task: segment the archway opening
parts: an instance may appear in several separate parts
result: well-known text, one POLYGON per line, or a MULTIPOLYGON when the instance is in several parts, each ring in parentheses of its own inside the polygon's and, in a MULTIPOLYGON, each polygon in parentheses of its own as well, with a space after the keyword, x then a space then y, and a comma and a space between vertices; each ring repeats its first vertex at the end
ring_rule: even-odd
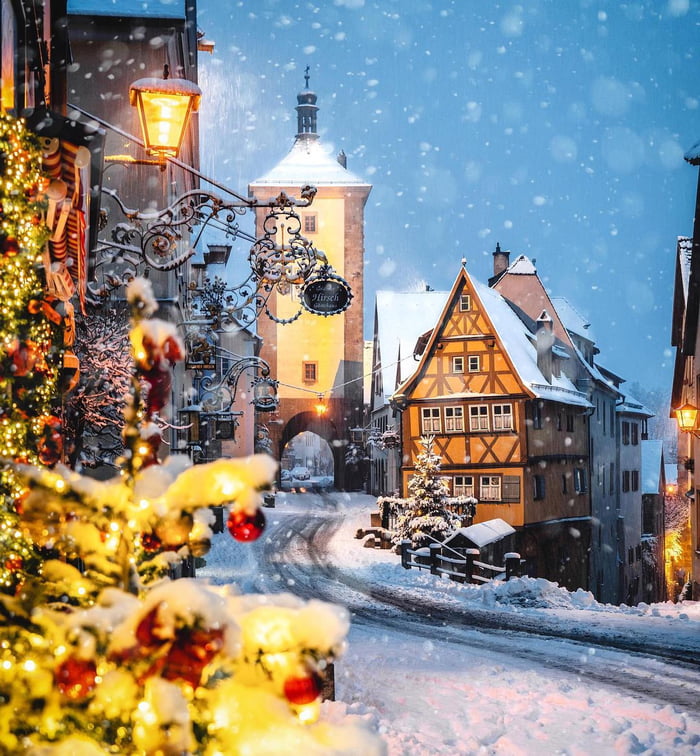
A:
POLYGON ((297 491, 320 490, 329 490, 335 487, 335 462, 333 453, 329 444, 324 438, 312 431, 301 431, 287 441, 283 446, 281 456, 280 486, 282 490, 297 491))

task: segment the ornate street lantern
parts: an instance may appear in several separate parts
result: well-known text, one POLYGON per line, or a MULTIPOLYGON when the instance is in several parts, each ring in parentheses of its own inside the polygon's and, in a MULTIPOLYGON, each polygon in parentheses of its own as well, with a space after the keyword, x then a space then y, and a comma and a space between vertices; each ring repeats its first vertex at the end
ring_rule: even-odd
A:
POLYGON ((166 64, 163 79, 152 77, 140 79, 131 84, 129 91, 130 104, 137 107, 147 153, 163 160, 167 157, 177 157, 191 113, 198 110, 202 93, 200 88, 194 83, 184 79, 168 79, 168 68, 166 64))
POLYGON ((679 427, 682 432, 689 432, 694 433, 696 426, 698 408, 693 405, 687 403, 682 406, 674 410, 679 427))

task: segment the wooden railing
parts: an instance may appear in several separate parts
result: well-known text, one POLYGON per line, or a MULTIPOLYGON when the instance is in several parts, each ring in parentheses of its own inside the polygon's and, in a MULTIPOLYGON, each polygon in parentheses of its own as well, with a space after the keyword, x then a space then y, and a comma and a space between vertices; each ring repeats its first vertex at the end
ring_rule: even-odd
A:
POLYGON ((429 570, 432 574, 441 576, 446 575, 451 579, 461 583, 485 583, 496 578, 508 580, 513 577, 519 577, 521 560, 520 554, 513 552, 505 553, 503 566, 488 564, 477 559, 480 554, 479 549, 466 549, 463 557, 456 552, 437 543, 415 550, 411 548, 411 541, 407 539, 402 541, 400 546, 401 564, 406 569, 416 568, 429 570), (449 550, 451 555, 444 554, 442 550, 449 550))

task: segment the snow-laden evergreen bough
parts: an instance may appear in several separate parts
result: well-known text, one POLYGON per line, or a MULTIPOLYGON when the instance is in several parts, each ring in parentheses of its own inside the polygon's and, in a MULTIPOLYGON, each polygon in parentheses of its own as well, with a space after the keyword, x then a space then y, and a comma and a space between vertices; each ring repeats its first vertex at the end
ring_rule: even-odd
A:
POLYGON ((88 478, 59 464, 43 465, 5 458, 5 466, 25 488, 13 501, 19 530, 43 558, 41 569, 24 573, 16 594, 0 596, 0 753, 40 756, 119 754, 231 756, 235 754, 383 754, 385 745, 359 721, 325 722, 321 710, 321 686, 325 669, 343 650, 349 623, 347 610, 321 601, 305 602, 291 595, 238 595, 234 586, 217 589, 195 579, 169 580, 169 565, 188 555, 205 553, 211 540, 211 506, 223 505, 229 509, 228 530, 239 541, 253 540, 263 531, 262 494, 273 480, 277 465, 267 454, 192 466, 188 458, 173 456, 161 464, 156 452, 159 442, 158 415, 169 392, 171 364, 185 353, 172 325, 151 318, 156 308, 148 281, 136 280, 127 292, 132 312, 131 344, 134 362, 131 396, 125 410, 125 453, 119 477, 104 482, 88 478))

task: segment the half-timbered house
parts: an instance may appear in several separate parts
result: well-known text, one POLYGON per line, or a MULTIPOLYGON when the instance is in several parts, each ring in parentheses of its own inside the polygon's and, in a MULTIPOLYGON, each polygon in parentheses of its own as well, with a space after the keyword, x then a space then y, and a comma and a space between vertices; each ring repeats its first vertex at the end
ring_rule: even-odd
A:
POLYGON ((518 546, 528 574, 550 578, 570 588, 589 587, 589 558, 591 543, 591 506, 589 480, 588 417, 592 404, 562 370, 562 363, 570 357, 553 330, 553 318, 545 309, 533 320, 489 287, 471 278, 465 267, 461 268, 436 325, 419 339, 416 350, 419 361, 415 372, 399 386, 391 401, 402 413, 402 486, 404 494, 415 467, 421 436, 432 435, 453 495, 472 495, 478 500, 475 523, 499 517, 516 528, 518 546))

